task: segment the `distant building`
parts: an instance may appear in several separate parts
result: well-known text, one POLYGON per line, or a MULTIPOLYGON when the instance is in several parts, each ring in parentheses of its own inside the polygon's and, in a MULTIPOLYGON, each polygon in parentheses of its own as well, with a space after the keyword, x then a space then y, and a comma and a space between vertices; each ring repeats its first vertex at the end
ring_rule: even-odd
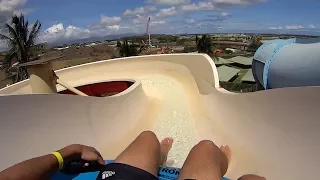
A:
POLYGON ((232 51, 232 53, 234 53, 238 50, 230 48, 227 48, 224 50, 228 51, 232 51))
POLYGON ((183 51, 185 47, 183 46, 167 46, 167 48, 169 48, 175 51, 183 51))
POLYGON ((56 50, 60 50, 58 51, 62 50, 70 48, 71 47, 67 46, 65 47, 57 48, 53 48, 56 50))
POLYGON ((251 44, 249 43, 238 42, 226 41, 213 41, 212 44, 216 45, 221 48, 222 47, 234 48, 243 50, 247 50, 249 45, 251 44))
POLYGON ((252 67, 252 65, 253 57, 247 58, 249 57, 238 56, 234 57, 230 59, 227 59, 232 62, 234 63, 231 65, 244 69, 248 69, 252 67))

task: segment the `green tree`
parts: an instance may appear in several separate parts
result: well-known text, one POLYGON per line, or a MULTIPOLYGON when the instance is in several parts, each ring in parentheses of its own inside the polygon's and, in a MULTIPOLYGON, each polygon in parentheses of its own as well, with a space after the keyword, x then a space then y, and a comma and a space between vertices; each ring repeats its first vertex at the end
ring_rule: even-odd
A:
POLYGON ((120 48, 121 46, 121 42, 119 41, 117 41, 117 47, 120 48))
POLYGON ((211 55, 212 53, 212 46, 210 38, 209 38, 205 35, 203 35, 201 39, 198 39, 197 45, 197 49, 199 53, 205 53, 211 55))
POLYGON ((37 50, 41 49, 41 45, 36 43, 37 38, 40 32, 41 24, 38 20, 33 24, 31 29, 29 32, 29 23, 25 19, 23 13, 19 16, 13 15, 11 24, 7 23, 4 25, 9 35, 4 34, 0 34, 0 39, 7 42, 8 48, 8 52, 3 63, 3 66, 6 71, 7 77, 9 76, 13 81, 14 83, 25 79, 30 78, 26 67, 21 67, 17 66, 13 73, 11 70, 15 68, 11 68, 13 64, 19 64, 28 62, 34 60, 34 54, 37 50))
POLYGON ((186 39, 177 39, 176 44, 177 45, 184 45, 184 44, 186 41, 186 39))
POLYGON ((197 49, 199 53, 203 53, 207 54, 213 58, 214 60, 218 60, 217 56, 213 52, 213 48, 211 40, 211 38, 206 36, 207 35, 203 35, 202 38, 199 39, 197 35, 196 37, 197 49))
POLYGON ((120 48, 119 52, 122 57, 126 57, 139 55, 138 54, 137 46, 134 43, 130 44, 129 45, 128 40, 124 40, 120 47, 120 48))
POLYGON ((248 47, 248 51, 254 52, 257 51, 258 48, 262 45, 261 41, 261 37, 255 36, 253 37, 252 37, 250 45, 248 47))

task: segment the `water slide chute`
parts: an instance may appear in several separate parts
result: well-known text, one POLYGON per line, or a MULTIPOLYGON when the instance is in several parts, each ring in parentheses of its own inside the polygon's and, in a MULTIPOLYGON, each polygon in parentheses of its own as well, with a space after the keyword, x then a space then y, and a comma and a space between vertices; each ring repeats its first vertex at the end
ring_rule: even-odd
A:
POLYGON ((257 51, 254 56, 253 61, 252 68, 254 77, 257 83, 266 89, 282 88, 287 87, 316 86, 320 85, 320 38, 304 39, 298 39, 294 38, 292 39, 283 40, 281 39, 277 40, 273 40, 265 42, 257 51))

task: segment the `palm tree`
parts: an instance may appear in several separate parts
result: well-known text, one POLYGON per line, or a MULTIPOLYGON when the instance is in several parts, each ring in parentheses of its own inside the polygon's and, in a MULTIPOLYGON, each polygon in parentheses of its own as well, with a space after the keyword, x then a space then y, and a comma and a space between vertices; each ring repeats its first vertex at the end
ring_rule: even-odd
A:
POLYGON ((122 45, 120 45, 120 49, 119 52, 122 57, 126 57, 139 55, 138 54, 137 46, 136 45, 132 43, 133 44, 129 45, 127 40, 124 40, 122 45))
POLYGON ((12 73, 13 66, 11 65, 15 64, 15 65, 32 61, 34 56, 34 52, 42 48, 40 45, 35 43, 40 32, 41 24, 38 20, 33 24, 31 29, 29 32, 29 23, 25 19, 23 13, 19 16, 13 15, 11 24, 6 23, 5 26, 8 32, 8 35, 4 34, 0 34, 0 40, 6 41, 8 48, 8 52, 5 59, 3 63, 4 68, 6 69, 7 75, 10 75, 13 81, 16 82, 29 78, 29 75, 26 67, 21 67, 17 66, 16 71, 12 73))
POLYGON ((199 40, 197 35, 196 38, 197 49, 199 53, 203 53, 207 54, 213 58, 215 61, 215 59, 217 60, 218 59, 216 55, 213 53, 212 46, 211 38, 206 36, 207 35, 203 35, 201 39, 200 38, 199 40))

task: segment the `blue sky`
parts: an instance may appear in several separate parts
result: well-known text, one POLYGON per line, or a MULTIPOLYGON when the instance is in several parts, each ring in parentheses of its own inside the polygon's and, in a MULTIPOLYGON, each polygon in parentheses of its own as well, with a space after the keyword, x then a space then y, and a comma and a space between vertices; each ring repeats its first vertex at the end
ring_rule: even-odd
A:
POLYGON ((134 33, 144 34, 148 17, 151 17, 150 33, 166 33, 170 34, 183 33, 203 33, 216 32, 220 33, 237 32, 287 33, 301 34, 320 35, 320 23, 318 19, 320 12, 320 0, 0 0, 0 21, 7 20, 13 12, 17 14, 21 12, 25 13, 28 20, 33 23, 36 20, 40 20, 43 26, 40 38, 44 41, 52 42, 56 42, 63 39, 77 39, 115 34, 134 33))

